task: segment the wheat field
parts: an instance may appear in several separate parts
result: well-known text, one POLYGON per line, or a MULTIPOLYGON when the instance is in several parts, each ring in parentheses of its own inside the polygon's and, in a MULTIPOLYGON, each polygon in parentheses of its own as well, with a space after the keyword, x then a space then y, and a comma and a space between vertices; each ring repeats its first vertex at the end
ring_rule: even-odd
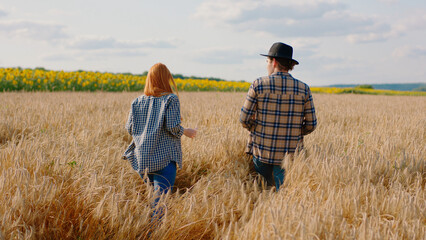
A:
POLYGON ((183 127, 198 127, 198 136, 194 139, 182 138, 183 156, 183 169, 178 171, 174 190, 159 201, 168 209, 161 225, 151 228, 149 203, 153 198, 152 187, 146 184, 121 156, 131 139, 124 127, 132 100, 141 93, 135 92, 114 93, 32 92, 0 93, 0 239, 145 239, 149 236, 153 239, 426 239, 426 200, 425 185, 426 179, 426 97, 351 95, 313 95, 319 123, 317 130, 305 138, 306 150, 286 165, 287 173, 283 187, 278 192, 264 186, 254 170, 250 160, 243 152, 248 133, 237 120, 246 93, 180 92, 183 127))

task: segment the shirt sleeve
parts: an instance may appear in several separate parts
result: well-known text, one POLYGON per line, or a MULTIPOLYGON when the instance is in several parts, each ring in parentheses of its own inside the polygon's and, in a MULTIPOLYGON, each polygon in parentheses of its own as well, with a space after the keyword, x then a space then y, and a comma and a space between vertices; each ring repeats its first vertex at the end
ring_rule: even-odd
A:
POLYGON ((305 101, 304 106, 304 119, 302 129, 302 135, 306 135, 314 131, 317 125, 317 120, 315 112, 315 109, 311 92, 309 88, 308 89, 308 97, 305 101))
POLYGON ((255 120, 253 119, 253 115, 255 114, 257 107, 256 109, 257 103, 257 94, 254 87, 254 82, 250 87, 248 92, 240 114, 240 119, 239 119, 243 127, 249 130, 250 132, 255 126, 255 120))
POLYGON ((166 130, 176 137, 179 138, 183 135, 184 129, 180 124, 181 124, 180 105, 179 100, 176 95, 175 97, 172 97, 166 109, 165 120, 165 124, 166 130))

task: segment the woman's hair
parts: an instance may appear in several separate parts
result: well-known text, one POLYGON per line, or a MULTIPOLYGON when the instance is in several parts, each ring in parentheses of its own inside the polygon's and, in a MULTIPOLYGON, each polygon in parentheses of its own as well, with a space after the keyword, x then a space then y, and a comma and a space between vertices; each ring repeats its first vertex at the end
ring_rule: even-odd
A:
POLYGON ((165 65, 161 63, 157 63, 151 67, 148 73, 144 90, 144 94, 147 96, 153 96, 157 97, 173 93, 173 88, 172 90, 171 83, 175 90, 176 94, 178 94, 177 87, 172 75, 168 69, 165 65))

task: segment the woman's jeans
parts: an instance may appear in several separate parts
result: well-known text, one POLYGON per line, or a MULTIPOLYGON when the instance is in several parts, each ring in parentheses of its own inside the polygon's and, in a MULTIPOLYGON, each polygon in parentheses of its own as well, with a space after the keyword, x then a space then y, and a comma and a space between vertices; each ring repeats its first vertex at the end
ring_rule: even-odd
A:
POLYGON ((253 155, 253 161, 256 171, 265 178, 268 186, 273 186, 275 182, 276 191, 277 189, 278 191, 280 186, 281 186, 284 181, 285 174, 285 170, 279 165, 275 165, 263 163, 257 158, 253 155))
MULTIPOLYGON (((163 207, 157 207, 158 202, 162 194, 167 194, 169 190, 171 190, 175 182, 176 176, 176 162, 171 161, 166 167, 156 172, 148 173, 148 179, 150 184, 153 184, 155 193, 155 198, 151 206, 154 210, 152 216, 152 220, 156 220, 156 219, 160 220, 164 214, 164 210, 163 207)), ((139 175, 143 178, 142 174, 139 175)))

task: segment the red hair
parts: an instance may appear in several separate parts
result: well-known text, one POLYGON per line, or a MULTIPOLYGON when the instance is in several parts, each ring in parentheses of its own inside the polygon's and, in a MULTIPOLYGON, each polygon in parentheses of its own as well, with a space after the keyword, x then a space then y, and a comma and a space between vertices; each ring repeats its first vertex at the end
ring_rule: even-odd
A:
POLYGON ((157 63, 151 67, 148 73, 144 90, 144 94, 147 96, 153 96, 157 97, 173 93, 173 88, 172 90, 171 83, 172 83, 177 95, 177 87, 175 82, 169 70, 165 65, 161 63, 157 63))

